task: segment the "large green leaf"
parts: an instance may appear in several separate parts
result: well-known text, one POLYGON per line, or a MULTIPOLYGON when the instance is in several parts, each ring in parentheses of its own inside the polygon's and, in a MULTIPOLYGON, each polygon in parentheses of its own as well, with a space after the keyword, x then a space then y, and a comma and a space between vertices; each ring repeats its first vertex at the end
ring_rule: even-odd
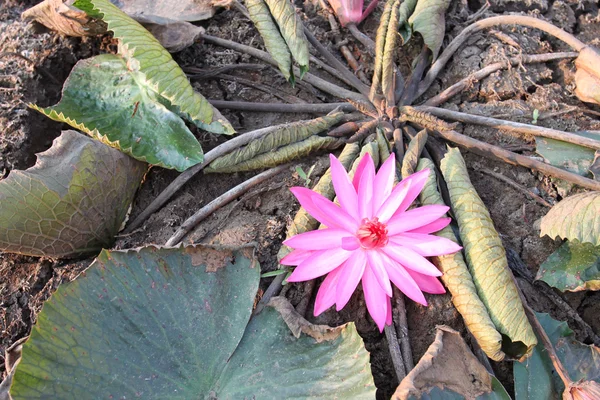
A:
POLYGON ((129 70, 125 60, 117 56, 106 54, 79 61, 73 69, 63 88, 62 100, 54 106, 46 108, 33 107, 54 120, 65 122, 87 133, 101 141, 122 151, 139 160, 145 161, 151 164, 182 171, 202 161, 203 155, 201 146, 180 117, 162 104, 162 99, 148 85, 143 74, 129 70))
MULTIPOLYGON (((566 323, 554 320, 547 314, 535 313, 538 319, 556 350, 556 354, 568 373, 571 380, 575 382, 582 380, 600 382, 600 348, 590 345, 585 345, 573 339, 573 332, 566 323)), ((532 356, 523 362, 514 363, 515 389, 516 400, 546 400, 561 399, 564 388, 563 382, 558 378, 550 359, 544 347, 540 342, 535 348, 532 356)))
POLYGON ((566 241, 563 245, 552 254, 541 264, 537 274, 537 278, 542 280, 551 286, 563 291, 600 290, 600 246, 595 246, 589 243, 582 243, 566 241))
POLYGON ((78 6, 88 10, 91 3, 93 7, 93 13, 102 14, 102 18, 107 24, 109 30, 113 31, 115 38, 119 39, 121 55, 126 58, 128 67, 132 70, 143 74, 149 87, 160 95, 164 99, 167 106, 193 122, 199 127, 210 132, 230 134, 235 132, 229 122, 215 109, 208 102, 203 96, 195 92, 184 73, 171 56, 149 32, 141 25, 128 16, 108 0, 78 0, 78 6))
POLYGON ((448 0, 418 0, 417 4, 412 14, 409 19, 409 22, 412 26, 413 31, 419 32, 422 36, 425 43, 433 53, 433 59, 436 59, 442 44, 444 38, 445 28, 445 12, 451 2, 448 0))
POLYGON ((231 358, 214 389, 217 399, 293 399, 375 399, 375 388, 370 371, 369 355, 353 324, 347 325, 333 341, 318 343, 311 337, 303 335, 296 339, 275 309, 269 307, 264 310, 249 323, 241 343, 231 358))
POLYGON ((71 283, 61 286, 44 306, 28 341, 24 346, 22 358, 14 377, 11 393, 15 399, 49 398, 54 399, 106 399, 110 398, 193 399, 206 395, 223 370, 240 341, 251 313, 258 285, 260 270, 249 248, 236 251, 197 247, 166 248, 146 247, 138 250, 102 252, 85 274, 71 283))
POLYGON ((260 271, 250 249, 232 250, 195 246, 174 248, 146 247, 138 250, 103 252, 83 276, 59 289, 45 305, 23 350, 22 359, 16 371, 11 390, 14 400, 40 398, 65 399, 141 398, 156 399, 328 398, 339 395, 343 398, 374 398, 375 388, 369 370, 369 356, 353 325, 340 329, 336 339, 318 344, 310 337, 294 338, 277 312, 269 307, 247 324, 258 287, 260 271))
POLYGON ((250 18, 256 27, 264 41, 265 47, 278 64, 279 69, 287 80, 294 85, 294 77, 292 65, 292 57, 285 41, 281 35, 278 27, 273 19, 270 11, 264 0, 245 0, 245 2, 250 18))
POLYGON ((301 73, 300 78, 302 78, 303 74, 309 70, 309 55, 308 42, 305 35, 302 22, 297 14, 294 6, 290 0, 264 0, 268 6, 271 13, 278 26, 282 36, 286 43, 288 48, 294 59, 299 64, 301 73))
POLYGON ((508 265, 504 248, 487 209, 470 181, 466 166, 459 150, 455 148, 450 148, 440 164, 440 168, 448 186, 452 207, 458 223, 467 263, 478 293, 498 331, 504 335, 502 348, 505 353, 517 358, 529 353, 538 342, 525 314, 519 294, 508 265))
POLYGON ((600 246, 600 192, 588 192, 574 195, 566 198, 553 207, 542 219, 541 224, 541 236, 547 235, 553 238, 560 237, 564 239, 576 240, 582 243, 590 243, 596 246, 600 246))
POLYGON ((47 152, 38 154, 38 161, 33 167, 25 171, 12 170, 6 179, 0 181, 0 250, 38 256, 57 257, 69 257, 96 252, 111 245, 126 216, 129 207, 146 170, 146 165, 131 158, 118 151, 74 131, 64 131, 47 152))

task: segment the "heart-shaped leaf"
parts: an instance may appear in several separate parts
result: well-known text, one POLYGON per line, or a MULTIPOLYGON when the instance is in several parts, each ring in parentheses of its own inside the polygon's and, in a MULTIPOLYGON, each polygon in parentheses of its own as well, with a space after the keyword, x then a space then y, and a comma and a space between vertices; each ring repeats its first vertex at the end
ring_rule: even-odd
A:
POLYGON ((14 375, 11 393, 15 399, 45 396, 63 399, 97 398, 212 399, 316 397, 373 398, 375 389, 369 370, 369 356, 352 324, 340 330, 340 335, 332 341, 317 344, 309 337, 294 338, 277 312, 269 307, 248 323, 258 286, 260 270, 250 248, 233 250, 191 246, 175 248, 146 247, 135 251, 103 251, 91 267, 78 279, 61 287, 44 306, 28 342, 24 345, 22 359, 14 375))
POLYGON ((69 257, 96 252, 111 245, 126 216, 129 207, 146 170, 146 165, 114 149, 74 131, 64 131, 48 151, 38 154, 38 162, 31 168, 24 171, 13 170, 6 179, 0 181, 0 250, 37 256, 60 257, 69 257))
POLYGON ((551 286, 563 291, 600 290, 600 246, 595 246, 589 243, 580 243, 567 241, 545 260, 540 266, 536 279, 542 280, 551 286))
POLYGON ((448 0, 418 0, 417 4, 414 11, 410 17, 409 22, 412 26, 413 31, 419 32, 422 36, 425 43, 433 53, 433 59, 436 59, 442 44, 444 38, 445 28, 445 12, 451 2, 448 0))
POLYGON ((576 240, 582 243, 590 243, 595 246, 600 246, 600 192, 588 192, 570 196, 564 199, 556 205, 542 218, 541 225, 541 236, 547 235, 553 238, 559 237, 570 240, 576 240))
POLYGON ((164 99, 151 89, 143 74, 129 70, 125 60, 118 56, 106 54, 79 61, 73 69, 63 88, 62 100, 56 105, 44 109, 32 106, 54 120, 65 122, 75 127, 139 160, 145 161, 151 164, 182 171, 202 161, 203 155, 201 146, 180 117, 163 105, 164 99))
MULTIPOLYGON (((566 370, 571 380, 575 382, 582 381, 594 381, 600 383, 600 348, 590 345, 585 345, 573 339, 573 332, 566 323, 554 320, 547 314, 535 313, 538 319, 556 350, 556 354, 566 370)), ((565 388, 563 383, 559 378, 543 345, 539 343, 535 348, 531 356, 523 362, 514 363, 515 389, 516 399, 537 400, 544 400, 563 399, 562 395, 565 388)))

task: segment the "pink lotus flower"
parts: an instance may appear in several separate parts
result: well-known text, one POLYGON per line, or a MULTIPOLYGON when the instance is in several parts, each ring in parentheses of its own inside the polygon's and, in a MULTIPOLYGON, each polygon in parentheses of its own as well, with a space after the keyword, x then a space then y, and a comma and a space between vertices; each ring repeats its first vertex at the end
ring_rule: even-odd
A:
POLYGON ((287 281, 293 282, 308 281, 327 274, 317 294, 314 311, 315 317, 335 304, 338 311, 346 305, 361 280, 368 311, 382 332, 385 325, 392 323, 391 307, 392 287, 390 281, 411 299, 423 305, 428 305, 422 292, 437 294, 445 293, 445 289, 436 277, 443 274, 425 257, 455 253, 462 248, 448 239, 430 235, 450 224, 450 218, 442 218, 449 207, 438 205, 429 205, 406 211, 424 187, 430 170, 423 170, 408 177, 394 187, 394 180, 396 164, 392 154, 376 174, 372 158, 367 153, 360 162, 352 183, 341 163, 331 154, 331 173, 333 185, 339 201, 339 206, 321 195, 303 187, 294 187, 290 189, 305 210, 327 228, 303 233, 286 240, 284 244, 295 249, 280 261, 284 265, 297 266, 287 281))
POLYGON ((364 0, 328 0, 343 27, 350 23, 354 24, 358 24, 374 10, 379 0, 373 0, 363 12, 364 0))

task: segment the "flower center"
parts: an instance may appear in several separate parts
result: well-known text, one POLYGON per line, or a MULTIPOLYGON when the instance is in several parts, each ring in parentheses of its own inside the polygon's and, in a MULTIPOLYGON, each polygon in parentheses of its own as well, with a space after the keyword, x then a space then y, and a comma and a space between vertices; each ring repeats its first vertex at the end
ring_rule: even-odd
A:
POLYGON ((385 224, 380 222, 377 217, 371 219, 365 218, 361 221, 361 225, 356 234, 361 246, 365 249, 372 249, 382 247, 388 243, 387 228, 385 224))

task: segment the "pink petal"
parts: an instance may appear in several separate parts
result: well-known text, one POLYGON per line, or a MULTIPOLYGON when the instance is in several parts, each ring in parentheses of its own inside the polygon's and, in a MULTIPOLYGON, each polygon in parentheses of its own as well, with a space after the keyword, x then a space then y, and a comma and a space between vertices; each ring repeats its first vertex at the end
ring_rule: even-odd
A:
POLYGON ((393 152, 390 156, 380 168, 375 177, 373 199, 373 211, 375 213, 392 192, 394 182, 396 167, 395 156, 393 152))
POLYGON ((410 181, 402 181, 396 186, 374 215, 378 217, 380 222, 387 223, 394 214, 398 208, 402 203, 406 197, 410 189, 410 181))
POLYGON ((313 230, 296 235, 284 241, 283 244, 296 249, 315 250, 325 250, 342 246, 342 239, 345 237, 349 237, 347 231, 340 229, 326 228, 328 229, 313 230))
POLYGON ((385 293, 378 283, 376 278, 368 265, 365 269, 362 280, 362 284, 367 308, 371 316, 377 325, 380 331, 383 331, 388 315, 388 309, 390 306, 390 298, 385 293))
POLYGON ((314 315, 317 316, 334 305, 336 296, 336 288, 339 278, 341 267, 339 267, 330 272, 323 281, 317 293, 314 308, 314 315))
POLYGON ((396 211, 395 215, 402 213, 407 210, 414 201, 418 196, 422 190, 426 182, 429 175, 430 171, 429 169, 425 169, 411 175, 403 181, 410 181, 410 188, 408 193, 396 211))
POLYGON ((357 249, 360 247, 360 243, 358 239, 354 236, 350 236, 348 237, 343 237, 342 240, 342 249, 349 251, 352 251, 357 249))
POLYGON ((396 245, 389 245, 389 244, 383 248, 382 247, 383 252, 391 258, 405 267, 426 275, 433 276, 441 276, 442 274, 434 265, 416 252, 408 247, 400 247, 396 245))
POLYGON ((435 221, 412 230, 410 232, 414 233, 418 233, 427 234, 437 232, 441 230, 450 224, 452 218, 440 218, 435 221))
POLYGON ((358 209, 358 202, 357 193, 352 184, 345 169, 336 157, 330 154, 331 176, 333 185, 339 202, 342 208, 357 221, 359 220, 358 209))
POLYGON ((363 250, 353 252, 353 253, 350 257, 340 268, 341 270, 339 279, 336 290, 336 298, 335 302, 337 311, 341 310, 347 304, 355 290, 363 275, 366 265, 367 260, 363 250))
POLYGON ((445 238, 427 234, 409 233, 402 233, 389 239, 393 245, 408 247, 424 257, 437 256, 451 254, 461 250, 461 246, 451 240, 445 238))
POLYGON ((355 173, 352 182, 355 189, 358 194, 359 183, 362 177, 362 175, 369 161, 372 163, 372 161, 371 157, 369 153, 365 153, 361 160, 360 161, 355 171, 355 173))
POLYGON ((391 303, 388 299, 387 304, 386 323, 386 325, 392 325, 393 320, 392 317, 392 310, 391 303))
POLYGON ((449 209, 449 207, 441 205, 428 205, 416 208, 399 214, 395 214, 387 223, 388 235, 391 236, 404 232, 412 230, 435 221, 444 215, 449 209))
POLYGON ((369 157, 361 178, 358 191, 358 206, 360 219, 367 218, 371 218, 373 215, 373 204, 372 206, 375 174, 375 167, 371 158, 369 157))
POLYGON ((319 197, 313 196, 312 200, 316 207, 318 207, 321 211, 327 215, 328 224, 323 224, 329 227, 340 228, 345 230, 353 236, 359 228, 358 221, 353 218, 345 211, 337 205, 326 198, 319 195, 319 197))
POLYGON ((311 190, 303 187, 293 187, 289 189, 294 195, 297 199, 302 207, 313 217, 322 224, 323 224, 329 227, 335 227, 329 225, 330 221, 325 213, 318 208, 314 203, 313 196, 322 196, 311 190))
POLYGON ((404 294, 412 300, 423 305, 427 305, 427 302, 419 287, 415 281, 403 266, 390 259, 390 263, 386 263, 386 268, 389 276, 394 285, 400 289, 404 294))
POLYGON ((384 261, 381 254, 377 250, 372 250, 366 252, 368 262, 370 267, 378 282, 380 286, 385 292, 387 296, 392 297, 392 289, 390 281, 387 273, 385 268, 384 261))
POLYGON ((284 265, 293 266, 299 265, 302 262, 311 256, 315 252, 307 250, 300 249, 296 249, 291 252, 281 259, 280 264, 284 265))
POLYGON ((406 272, 408 272, 420 289, 422 291, 427 293, 436 294, 442 294, 446 292, 445 289, 441 283, 438 278, 421 274, 413 271, 407 268, 406 272))
POLYGON ((288 279, 288 282, 298 282, 311 280, 326 274, 338 267, 344 262, 345 262, 352 253, 341 249, 333 249, 329 250, 316 251, 308 258, 298 265, 288 279))

